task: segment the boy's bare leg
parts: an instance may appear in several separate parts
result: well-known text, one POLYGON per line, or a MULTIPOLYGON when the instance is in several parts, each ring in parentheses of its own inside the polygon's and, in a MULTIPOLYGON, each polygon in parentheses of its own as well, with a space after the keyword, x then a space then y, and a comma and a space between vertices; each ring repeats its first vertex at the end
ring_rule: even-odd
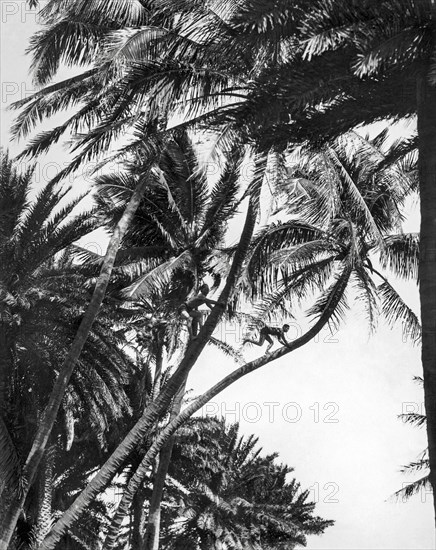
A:
POLYGON ((188 333, 189 339, 190 341, 193 337, 192 322, 192 318, 189 313, 185 310, 182 310, 180 314, 182 318, 186 320, 186 322, 188 333))
POLYGON ((260 335, 259 340, 249 339, 251 338, 245 338, 243 341, 242 345, 244 345, 246 343, 251 343, 257 346, 261 346, 264 344, 265 340, 265 335, 261 334, 263 335, 260 335))
POLYGON ((203 316, 201 312, 199 311, 193 311, 189 314, 191 315, 192 333, 192 337, 195 338, 198 334, 199 331, 203 325, 203 316))
POLYGON ((272 348, 274 343, 272 339, 268 336, 265 337, 265 338, 269 343, 265 351, 265 355, 268 355, 270 353, 270 349, 272 348))

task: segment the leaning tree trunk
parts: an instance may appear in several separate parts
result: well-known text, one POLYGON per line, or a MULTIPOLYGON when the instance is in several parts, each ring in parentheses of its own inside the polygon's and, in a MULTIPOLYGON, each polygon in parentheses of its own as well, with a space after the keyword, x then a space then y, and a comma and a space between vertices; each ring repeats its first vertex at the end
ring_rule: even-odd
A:
MULTIPOLYGON (((144 486, 142 486, 136 494, 132 506, 133 523, 132 534, 132 548, 142 549, 144 545, 145 535, 148 519, 145 510, 145 505, 146 499, 144 486)), ((159 392, 161 382, 163 362, 163 340, 159 332, 156 338, 155 347, 155 369, 153 386, 151 400, 155 400, 159 392)), ((139 362, 140 355, 138 351, 138 356, 137 361, 139 362)), ((141 410, 143 413, 143 408, 141 410)))
MULTIPOLYGON (((150 502, 147 527, 144 539, 143 550, 158 550, 159 548, 162 497, 169 466, 170 464, 175 439, 173 435, 162 448, 159 454, 159 462, 154 481, 152 496, 150 502)), ((180 413, 186 386, 186 379, 175 397, 170 416, 169 423, 171 423, 180 413)))
POLYGON ((174 433, 181 426, 196 412, 213 398, 242 377, 258 369, 266 364, 291 352, 303 346, 315 337, 329 321, 332 315, 343 296, 352 270, 350 265, 346 270, 346 276, 336 290, 335 294, 331 297, 319 319, 306 333, 299 338, 269 355, 265 355, 258 359, 250 362, 237 369, 220 381, 189 405, 171 422, 164 429, 149 449, 135 473, 130 480, 116 511, 103 547, 106 550, 112 550, 117 542, 119 532, 125 516, 128 512, 133 498, 145 478, 150 467, 160 450, 174 433))
MULTIPOLYGON (((213 308, 199 334, 195 340, 190 343, 178 368, 169 380, 156 400, 147 409, 141 418, 130 431, 99 471, 70 507, 57 522, 39 550, 53 550, 64 533, 74 524, 97 495, 106 488, 128 456, 137 446, 168 407, 212 334, 223 312, 223 308, 217 305, 213 308)), ((237 278, 247 253, 256 222, 256 206, 250 202, 243 230, 240 239, 225 286, 219 298, 220 303, 226 304, 235 287, 237 278)))
POLYGON ((148 181, 144 178, 136 187, 122 217, 116 226, 108 246, 102 267, 92 297, 76 335, 71 348, 65 360, 58 377, 55 383, 41 421, 23 471, 23 476, 26 481, 20 495, 9 509, 3 522, 0 534, 0 550, 7 550, 29 489, 35 477, 49 437, 53 428, 63 397, 76 363, 86 342, 93 323, 99 312, 107 288, 121 240, 126 232, 139 205, 148 181))
POLYGON ((148 500, 145 487, 143 485, 136 493, 132 503, 132 524, 131 547, 133 549, 140 549, 143 547, 144 539, 144 534, 147 522, 147 517, 145 509, 145 504, 148 500))
POLYGON ((53 488, 54 478, 53 480, 55 455, 56 449, 52 444, 47 450, 41 462, 41 467, 39 473, 38 486, 37 490, 38 496, 38 504, 35 534, 34 547, 38 547, 42 542, 50 530, 52 522, 52 508, 53 488))
POLYGON ((421 311, 422 339, 422 357, 424 388, 424 396, 427 421, 427 430, 430 471, 430 480, 433 491, 433 500, 436 520, 436 88, 429 83, 429 72, 426 66, 418 80, 418 88, 417 92, 418 108, 419 168, 421 221, 420 234, 419 280, 421 311))

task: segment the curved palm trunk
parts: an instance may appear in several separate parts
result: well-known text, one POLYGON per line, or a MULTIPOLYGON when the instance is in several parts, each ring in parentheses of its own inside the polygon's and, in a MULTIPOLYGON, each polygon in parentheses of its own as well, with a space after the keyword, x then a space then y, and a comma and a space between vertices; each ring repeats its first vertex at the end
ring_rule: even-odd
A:
POLYGON ((0 535, 0 550, 7 550, 19 516, 29 489, 35 477, 58 413, 64 394, 72 373, 86 341, 93 323, 98 314, 108 285, 112 270, 121 241, 138 207, 147 184, 145 177, 137 186, 122 217, 118 223, 110 240, 97 283, 90 302, 78 330, 72 345, 52 390, 48 404, 45 410, 24 468, 23 475, 26 480, 26 484, 19 498, 15 499, 4 519, 0 535))
POLYGON ((299 338, 269 355, 265 355, 244 365, 227 376, 185 408, 162 432, 149 449, 137 470, 131 479, 123 495, 114 517, 103 548, 107 550, 113 549, 117 541, 119 531, 125 516, 128 512, 133 497, 145 478, 150 467, 160 450, 179 427, 185 423, 191 416, 222 391, 241 378, 274 360, 279 358, 303 346, 316 336, 328 322, 332 314, 342 297, 352 271, 349 267, 346 278, 334 297, 327 305, 324 311, 315 325, 299 338))
POLYGON ((433 490, 434 507, 436 515, 436 87, 431 86, 428 81, 428 68, 426 67, 419 78, 417 94, 418 104, 419 167, 421 221, 420 234, 419 280, 420 288, 421 315, 422 335, 422 357, 425 405, 427 420, 427 431, 430 467, 430 479, 433 490))
MULTIPOLYGON (((39 550, 52 550, 63 535, 81 515, 98 494, 106 488, 128 456, 145 436, 157 420, 167 409, 213 332, 222 314, 223 309, 219 306, 215 306, 209 315, 199 335, 189 346, 179 366, 158 397, 149 407, 95 476, 70 507, 57 522, 39 550)), ((235 286, 239 272, 247 253, 255 225, 256 217, 256 205, 250 203, 240 241, 237 248, 225 286, 218 300, 226 305, 235 286)))
MULTIPOLYGON (((175 438, 171 436, 162 448, 159 454, 159 463, 154 482, 152 495, 149 508, 148 522, 144 540, 144 550, 158 550, 159 545, 161 510, 161 505, 164 487, 171 459, 175 438)), ((186 379, 175 397, 170 416, 169 424, 180 414, 186 386, 186 379)))

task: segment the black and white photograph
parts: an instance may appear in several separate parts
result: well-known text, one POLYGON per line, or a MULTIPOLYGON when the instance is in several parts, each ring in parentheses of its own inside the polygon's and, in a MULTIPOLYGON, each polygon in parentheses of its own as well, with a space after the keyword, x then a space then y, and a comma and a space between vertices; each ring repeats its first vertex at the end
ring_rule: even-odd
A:
POLYGON ((436 0, 0 0, 0 550, 434 550, 436 537, 436 0))

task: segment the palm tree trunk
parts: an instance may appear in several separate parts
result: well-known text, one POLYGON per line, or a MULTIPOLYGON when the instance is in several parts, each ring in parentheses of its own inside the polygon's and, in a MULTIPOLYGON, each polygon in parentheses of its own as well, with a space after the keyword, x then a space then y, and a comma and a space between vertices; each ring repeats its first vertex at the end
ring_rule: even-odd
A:
POLYGON ((427 431, 430 467, 430 480, 433 490, 433 497, 436 525, 436 88, 429 84, 428 67, 425 67, 418 79, 418 88, 417 92, 418 106, 419 167, 421 222, 420 237, 419 279, 420 291, 422 336, 422 357, 424 388, 424 396, 427 421, 427 431))
POLYGON ((37 547, 44 539, 48 533, 51 527, 52 517, 53 476, 54 463, 55 457, 55 446, 50 446, 41 461, 41 467, 39 472, 38 505, 36 527, 36 532, 34 545, 37 547))
MULTIPOLYGON (((106 488, 125 460, 168 407, 212 334, 222 314, 223 309, 219 306, 215 306, 209 315, 199 335, 189 346, 180 364, 158 397, 147 409, 142 416, 102 467, 70 507, 57 522, 39 550, 53 550, 61 537, 81 515, 98 494, 106 488)), ((219 299, 221 303, 227 304, 229 298, 235 287, 238 275, 247 253, 256 222, 256 206, 250 203, 240 241, 238 245, 226 283, 219 299)))
MULTIPOLYGON (((154 482, 152 495, 149 508, 148 522, 144 540, 144 550, 159 550, 161 507, 162 497, 169 466, 170 464, 175 438, 173 435, 162 448, 159 454, 159 463, 154 482)), ((186 386, 186 379, 175 397, 170 416, 169 423, 171 423, 180 413, 186 386)))
POLYGON ((99 277, 90 302, 78 330, 70 350, 65 360, 58 377, 55 383, 35 437, 32 448, 27 459, 23 472, 26 483, 20 496, 9 509, 3 522, 0 537, 0 550, 7 550, 19 516, 29 489, 35 477, 53 427, 67 386, 76 363, 84 346, 93 323, 99 312, 109 281, 120 244, 139 205, 148 182, 144 177, 136 187, 122 217, 116 227, 109 243, 99 277))
POLYGON ((199 410, 209 401, 232 384, 244 376, 277 359, 303 346, 315 337, 328 322, 342 297, 348 282, 352 267, 348 267, 342 284, 335 295, 328 304, 318 320, 311 329, 299 338, 269 355, 265 355, 244 365, 224 378, 189 405, 171 422, 165 428, 149 449, 135 473, 132 477, 123 495, 114 517, 106 539, 103 546, 104 550, 112 550, 117 540, 117 536, 125 516, 128 512, 133 496, 141 485, 150 467, 160 450, 179 427, 185 423, 193 414, 199 410))
POLYGON ((152 395, 152 400, 155 400, 159 393, 161 382, 162 373, 163 359, 163 346, 162 342, 159 342, 156 351, 155 371, 152 395))
POLYGON ((11 340, 8 328, 5 322, 1 322, 0 325, 0 413, 3 415, 5 411, 8 399, 8 385, 13 367, 13 357, 11 345, 11 340))
POLYGON ((146 523, 145 504, 147 498, 145 492, 145 488, 141 487, 135 495, 132 504, 132 513, 133 519, 131 545, 132 549, 140 549, 143 547, 144 539, 143 535, 145 530, 146 523))

